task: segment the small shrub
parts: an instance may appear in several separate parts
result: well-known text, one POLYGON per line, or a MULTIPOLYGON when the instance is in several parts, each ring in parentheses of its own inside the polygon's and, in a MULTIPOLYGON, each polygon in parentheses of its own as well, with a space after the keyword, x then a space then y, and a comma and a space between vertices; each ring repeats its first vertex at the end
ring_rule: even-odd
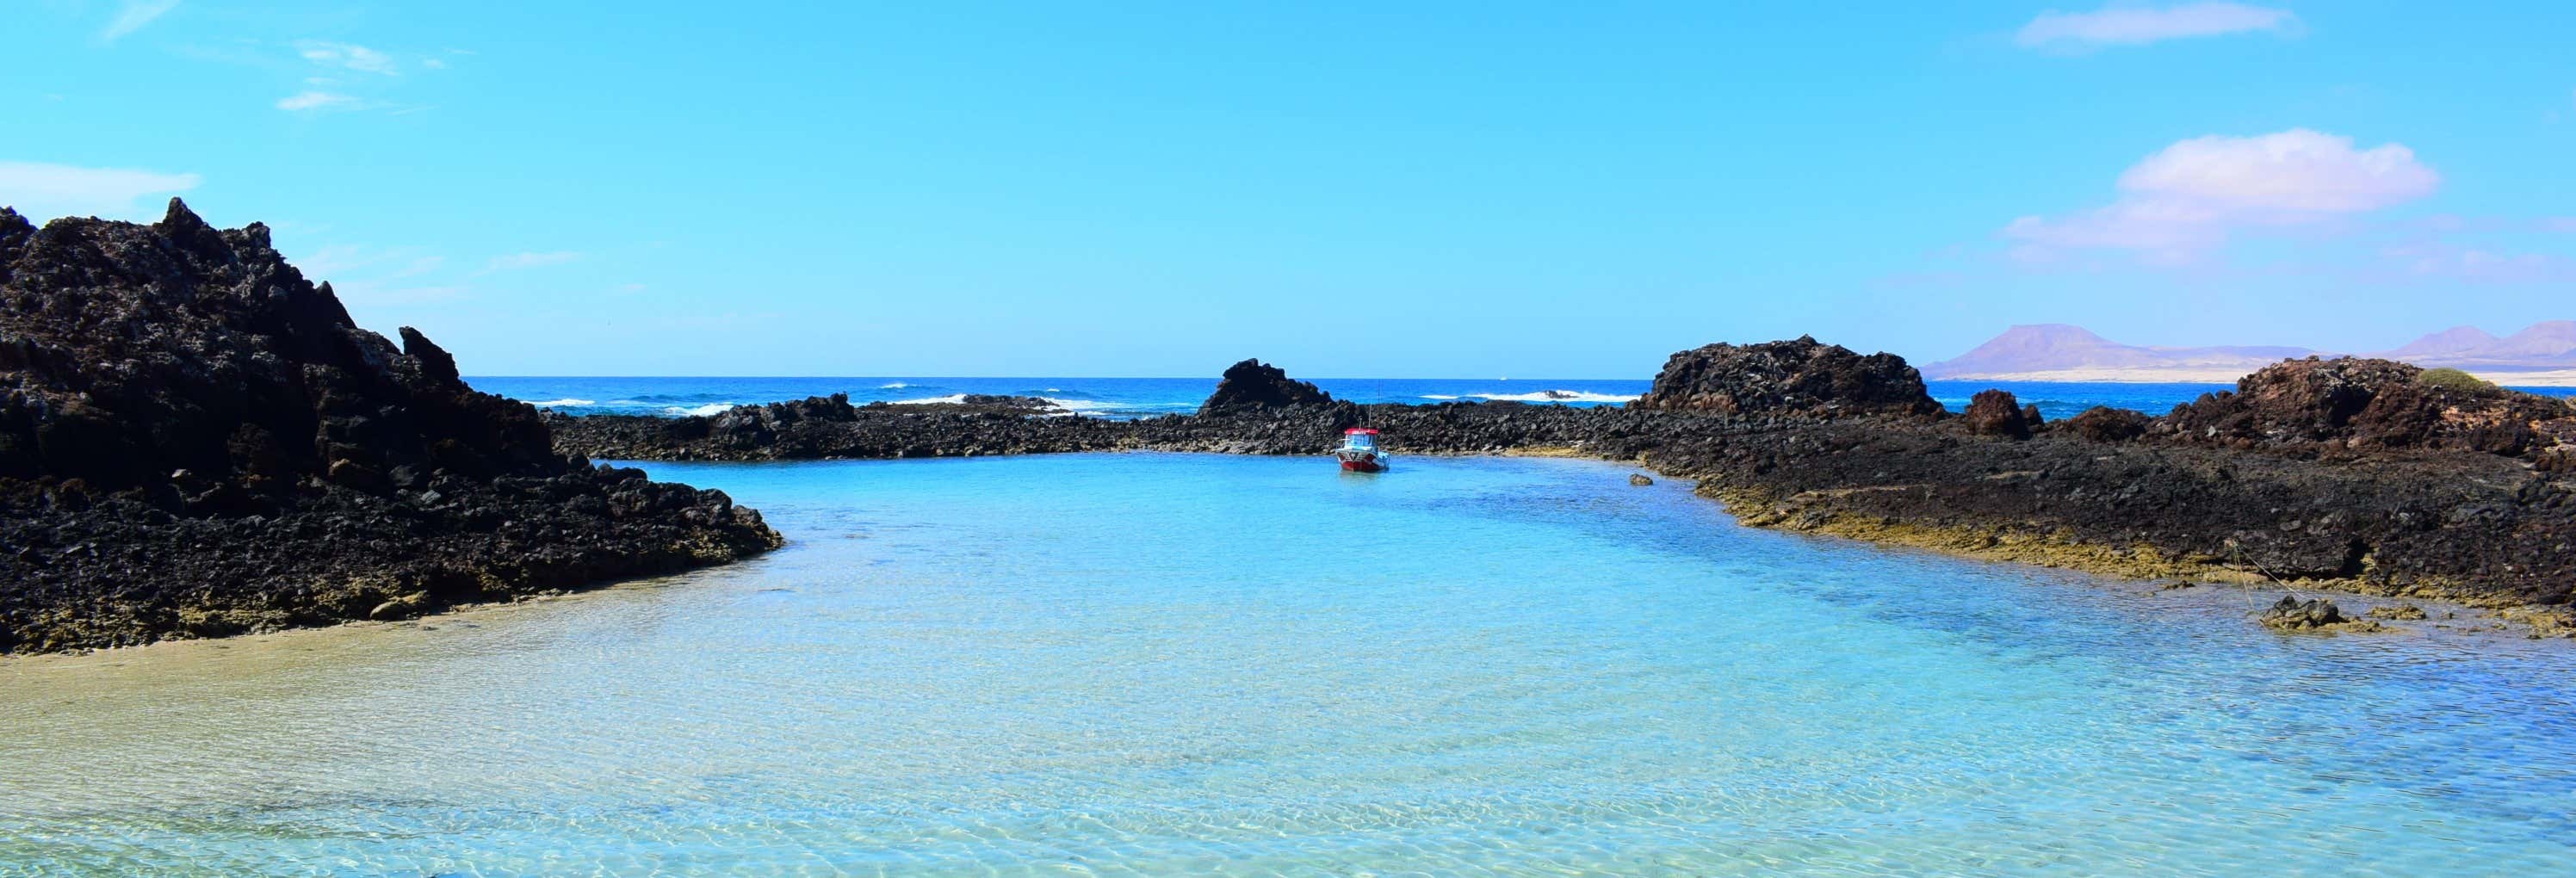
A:
POLYGON ((2415 380, 2417 384, 2448 390, 2471 391, 2493 389, 2498 386, 2456 368, 2435 368, 2422 371, 2415 380))

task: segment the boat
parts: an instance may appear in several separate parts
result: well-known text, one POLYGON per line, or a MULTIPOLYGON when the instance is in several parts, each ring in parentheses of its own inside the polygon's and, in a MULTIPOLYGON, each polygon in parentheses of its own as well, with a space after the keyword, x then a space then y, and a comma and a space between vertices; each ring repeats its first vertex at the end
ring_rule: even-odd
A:
POLYGON ((1387 469, 1391 456, 1377 445, 1378 430, 1368 428, 1352 428, 1345 431, 1342 443, 1334 453, 1344 471, 1371 473, 1382 472, 1387 469))

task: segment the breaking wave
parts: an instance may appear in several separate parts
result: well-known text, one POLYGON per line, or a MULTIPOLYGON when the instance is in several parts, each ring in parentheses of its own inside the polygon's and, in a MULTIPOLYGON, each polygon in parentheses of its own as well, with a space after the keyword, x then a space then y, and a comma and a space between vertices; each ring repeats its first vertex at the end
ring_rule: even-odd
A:
MULTIPOLYGON (((1493 401, 1510 401, 1544 403, 1624 403, 1639 399, 1638 395, 1609 394, 1572 390, 1552 389, 1528 393, 1514 394, 1482 393, 1466 395, 1475 398, 1493 401)), ((1422 398, 1436 400, 1454 400, 1463 398, 1459 395, 1437 394, 1424 394, 1422 398)))

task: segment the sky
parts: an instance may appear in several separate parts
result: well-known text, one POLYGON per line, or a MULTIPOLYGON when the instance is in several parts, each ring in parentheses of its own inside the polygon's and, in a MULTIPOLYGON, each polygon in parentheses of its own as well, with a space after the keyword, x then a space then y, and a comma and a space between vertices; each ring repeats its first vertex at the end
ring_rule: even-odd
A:
POLYGON ((2278 344, 2367 352, 2461 323, 2502 333, 2576 311, 2576 7, 2563 3, 1800 3, 827 4, 223 2, 219 0, 0 0, 0 201, 30 215, 155 219, 173 194, 222 227, 266 221, 280 250, 375 330, 417 325, 477 374, 1206 376, 1248 355, 1312 376, 1644 378, 1679 348, 1803 335, 1925 362, 1956 355, 2012 324, 2064 322, 2139 345, 2278 344))

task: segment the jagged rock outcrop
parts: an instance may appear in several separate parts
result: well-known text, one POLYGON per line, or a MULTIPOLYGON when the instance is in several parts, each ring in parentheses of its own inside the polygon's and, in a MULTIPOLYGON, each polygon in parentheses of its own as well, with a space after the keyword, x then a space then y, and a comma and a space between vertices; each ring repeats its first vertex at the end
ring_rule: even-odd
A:
POLYGON ((2003 436, 2015 439, 2028 439, 2040 422, 2035 407, 2020 406, 2012 393, 1998 389, 1988 389, 1974 394, 1960 421, 1973 434, 2003 436))
POLYGON ((776 545, 777 534, 721 493, 661 483, 558 455, 534 407, 466 387, 451 356, 413 328, 401 329, 402 347, 356 326, 328 286, 311 284, 272 248, 264 225, 218 231, 174 199, 158 224, 63 218, 34 230, 13 212, 0 211, 0 546, 0 651, 97 647, 425 612, 455 603, 566 589, 738 558, 776 545))
POLYGON ((679 423, 703 428, 703 435, 716 437, 729 444, 744 445, 774 442, 780 434, 803 424, 847 423, 856 419, 857 414, 844 392, 829 396, 734 407, 713 416, 682 419, 679 423))
POLYGON ((1227 368, 1222 375, 1217 387, 1200 408, 1200 414, 1218 414, 1309 405, 1327 405, 1333 403, 1331 397, 1311 383, 1290 379, 1282 369, 1247 358, 1227 368))
POLYGON ((2149 431, 2153 420, 2138 411, 2097 405, 2063 421, 2056 428, 2088 440, 2100 442, 2124 442, 2143 436, 2149 431))
POLYGON ((2465 450, 2507 455, 2535 454, 2576 441, 2576 409, 2568 401, 2494 387, 2423 381, 2424 370, 2408 364, 2380 359, 2313 357, 2274 364, 2240 380, 2235 391, 2210 394, 2174 409, 2158 426, 2177 440, 2306 453, 2339 454, 2354 450, 2413 449, 2465 450))
POLYGON ((1805 337, 1749 345, 1715 344, 1674 354, 1656 377, 1649 392, 1629 405, 1643 409, 1686 410, 1743 416, 1782 415, 1833 417, 1852 415, 1888 415, 1927 418, 1940 416, 1943 408, 1929 396, 1918 373, 1901 358, 1885 352, 1863 356, 1838 345, 1826 345, 1805 337))

